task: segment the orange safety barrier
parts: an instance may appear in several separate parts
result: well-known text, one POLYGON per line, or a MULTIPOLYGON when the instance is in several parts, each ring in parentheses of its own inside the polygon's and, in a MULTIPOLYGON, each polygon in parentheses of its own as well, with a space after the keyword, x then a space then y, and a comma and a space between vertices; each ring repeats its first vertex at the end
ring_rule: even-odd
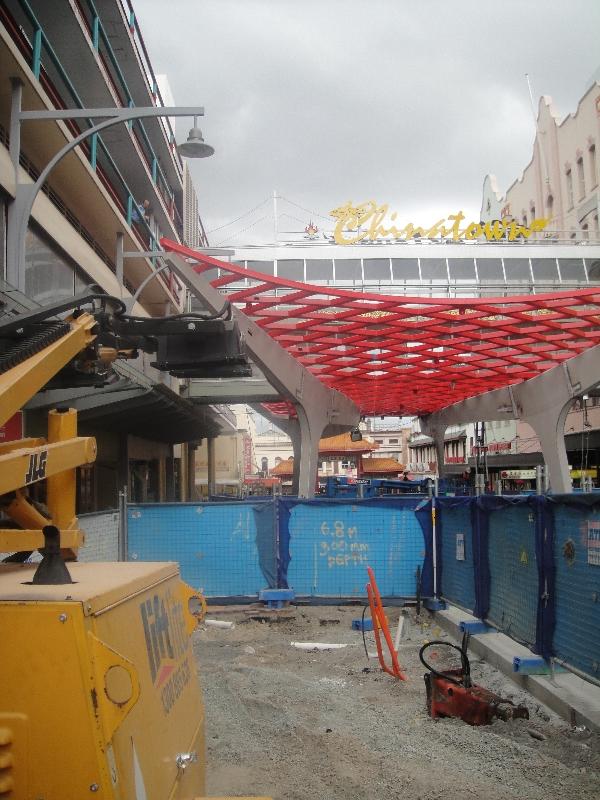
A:
POLYGON ((392 640, 380 595, 373 571, 371 567, 367 567, 367 571, 369 576, 369 582, 366 587, 373 624, 373 628, 376 644, 378 657, 381 668, 387 673, 396 678, 402 680, 407 680, 405 673, 401 670, 392 640), (391 656, 392 665, 391 668, 387 665, 384 658, 380 635, 380 631, 382 632, 391 656))

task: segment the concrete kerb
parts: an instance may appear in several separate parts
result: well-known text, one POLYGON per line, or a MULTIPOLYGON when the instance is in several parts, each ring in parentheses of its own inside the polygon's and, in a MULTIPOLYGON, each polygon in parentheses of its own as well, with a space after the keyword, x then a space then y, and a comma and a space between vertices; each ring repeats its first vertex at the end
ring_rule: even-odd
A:
MULTIPOLYGON (((475 634, 470 637, 469 651, 479 656, 572 725, 584 725, 592 731, 600 732, 600 689, 569 672, 556 673, 553 680, 550 676, 521 675, 513 671, 513 657, 529 658, 533 655, 530 650, 499 632, 475 634)), ((476 621, 475 617, 456 607, 449 606, 446 610, 435 612, 435 619, 438 625, 459 640, 462 635, 459 625, 463 621, 476 621)))

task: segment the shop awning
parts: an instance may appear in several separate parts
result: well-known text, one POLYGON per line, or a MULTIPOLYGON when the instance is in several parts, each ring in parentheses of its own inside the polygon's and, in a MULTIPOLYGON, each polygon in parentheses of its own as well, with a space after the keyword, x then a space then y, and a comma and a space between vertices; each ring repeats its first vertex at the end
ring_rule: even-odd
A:
POLYGON ((167 386, 154 382, 142 373, 127 365, 115 364, 113 368, 113 380, 104 387, 96 388, 50 390, 38 394, 25 408, 29 411, 46 411, 62 405, 77 409, 79 425, 91 425, 114 432, 130 434, 141 438, 173 444, 217 436, 225 430, 232 430, 232 425, 224 414, 210 406, 199 406, 180 396, 167 386))

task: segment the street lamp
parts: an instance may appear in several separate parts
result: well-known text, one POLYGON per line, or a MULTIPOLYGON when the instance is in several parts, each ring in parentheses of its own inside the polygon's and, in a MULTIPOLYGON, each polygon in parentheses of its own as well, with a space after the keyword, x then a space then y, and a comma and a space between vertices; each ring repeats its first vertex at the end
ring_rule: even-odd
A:
POLYGON ((9 207, 7 231, 7 281, 23 292, 25 288, 25 252, 28 223, 36 196, 43 186, 50 172, 61 159, 86 139, 114 125, 139 119, 161 117, 194 116, 194 125, 187 142, 177 150, 186 157, 204 157, 212 155, 215 149, 204 143, 201 132, 196 126, 197 117, 204 115, 204 107, 166 107, 96 108, 43 111, 22 111, 22 85, 21 79, 13 77, 10 125, 10 153, 15 175, 15 198, 9 207), (25 121, 80 119, 89 119, 100 118, 104 120, 84 131, 69 142, 54 155, 33 184, 19 182, 19 164, 21 123, 25 121))
POLYGON ((192 128, 189 132, 187 141, 176 147, 181 156, 191 158, 199 158, 208 157, 214 154, 214 148, 204 142, 201 130, 197 125, 197 116, 194 116, 194 124, 192 128))

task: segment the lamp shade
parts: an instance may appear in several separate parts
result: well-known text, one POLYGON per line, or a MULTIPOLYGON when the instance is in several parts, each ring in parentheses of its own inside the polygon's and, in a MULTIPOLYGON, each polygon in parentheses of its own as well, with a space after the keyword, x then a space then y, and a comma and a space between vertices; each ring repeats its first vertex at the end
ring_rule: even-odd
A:
POLYGON ((200 128, 194 126, 190 131, 186 142, 177 147, 178 152, 183 156, 189 158, 202 158, 212 156, 215 152, 213 147, 205 143, 200 128))

